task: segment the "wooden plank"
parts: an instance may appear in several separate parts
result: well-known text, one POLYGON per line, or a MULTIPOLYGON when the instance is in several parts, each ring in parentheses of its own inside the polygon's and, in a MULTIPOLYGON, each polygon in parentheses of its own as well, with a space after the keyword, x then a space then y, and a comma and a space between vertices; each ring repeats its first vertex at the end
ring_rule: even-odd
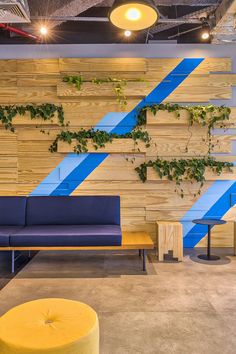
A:
MULTIPOLYGON (((108 153, 119 154, 126 153, 124 154, 135 153, 145 153, 146 149, 145 145, 142 144, 136 145, 133 139, 115 139, 110 143, 108 142, 104 147, 96 149, 94 148, 94 144, 92 140, 88 138, 87 148, 89 153, 90 152, 97 152, 108 153)), ((61 153, 65 153, 74 152, 74 148, 76 145, 76 140, 72 140, 71 144, 61 141, 58 142, 58 152, 61 153)))
POLYGON ((52 87, 26 87, 22 90, 21 88, 18 88, 17 97, 17 101, 19 102, 26 103, 30 102, 39 103, 46 103, 50 102, 51 103, 55 103, 59 102, 56 91, 56 87, 54 86, 50 86, 52 87))
POLYGON ((203 87, 204 86, 195 87, 197 86, 185 88, 187 87, 181 85, 171 94, 170 94, 166 100, 166 102, 197 102, 195 103, 202 102, 208 102, 213 99, 220 99, 218 100, 225 99, 230 99, 232 95, 232 88, 230 87, 211 87, 207 86, 203 87))
POLYGON ((17 87, 15 86, 10 86, 4 87, 6 86, 0 86, 0 102, 4 102, 9 100, 13 101, 15 99, 16 101, 17 93, 17 87))
MULTIPOLYGON (((68 83, 60 82, 57 86, 57 95, 60 97, 66 96, 67 97, 109 97, 109 96, 113 97, 117 97, 114 89, 115 85, 112 83, 95 84, 86 82, 82 85, 80 91, 73 85, 69 85, 68 83)), ((124 96, 131 97, 143 97, 147 95, 156 85, 156 83, 146 82, 128 82, 123 86, 124 92, 124 96)))
MULTIPOLYGON (((223 171, 221 175, 216 175, 218 174, 214 173, 208 169, 206 169, 206 171, 204 175, 206 180, 208 181, 225 180, 235 180, 236 178, 236 167, 233 167, 233 172, 223 171)), ((147 181, 152 182, 159 180, 168 181, 168 177, 164 177, 161 179, 158 174, 153 168, 149 167, 147 169, 147 181)))
MULTIPOLYGON (((37 128, 26 127, 22 127, 20 124, 18 128, 17 129, 17 140, 20 141, 46 141, 50 144, 56 137, 57 135, 60 131, 60 129, 55 129, 54 130, 52 126, 49 127, 42 124, 37 124, 37 128), (45 133, 44 133, 39 130, 44 129, 45 133)), ((54 123, 50 124, 53 125, 53 124, 54 123)))
POLYGON ((18 59, 17 62, 17 72, 20 73, 27 73, 25 74, 33 73, 31 74, 39 73, 43 74, 48 73, 58 73, 59 71, 59 64, 58 59, 18 59))
POLYGON ((76 72, 87 71, 91 72, 95 71, 99 72, 104 71, 104 72, 111 71, 119 72, 121 71, 144 72, 147 70, 146 65, 146 60, 142 58, 59 58, 59 68, 60 72, 76 72))
POLYGON ((11 75, 9 74, 5 74, 1 72, 0 83, 0 87, 5 87, 6 90, 10 88, 11 87, 16 87, 17 81, 16 76, 11 75))
POLYGON ((1 59, 0 62, 0 72, 3 73, 8 72, 6 73, 11 73, 16 72, 17 66, 17 60, 13 59, 14 60, 10 59, 1 59))
MULTIPOLYGON (((162 111, 158 111, 154 116, 149 110, 147 113, 147 124, 149 125, 158 126, 158 127, 162 125, 175 126, 188 126, 189 124, 189 114, 187 110, 181 110, 180 112, 180 116, 179 118, 177 117, 175 112, 162 111)), ((236 125, 236 109, 235 107, 231 107, 231 111, 230 118, 229 120, 225 120, 224 123, 227 127, 233 127, 233 125, 236 125)), ((197 128, 196 131, 200 127, 197 123, 193 126, 197 128)))
MULTIPOLYGON (((186 135, 181 137, 181 135, 175 138, 171 136, 152 136, 151 144, 150 148, 147 148, 147 156, 152 157, 158 156, 165 157, 175 157, 179 156, 186 157, 190 157, 205 156, 208 151, 208 147, 207 143, 197 136, 187 137, 186 135)), ((214 136, 211 142, 215 143, 213 150, 214 153, 227 153, 231 152, 231 140, 232 136, 214 136)))
POLYGON ((39 86, 46 87, 57 86, 61 79, 60 75, 56 73, 46 73, 38 74, 36 71, 36 74, 25 74, 22 76, 18 76, 17 79, 17 86, 20 87, 41 87, 39 86))
POLYGON ((16 134, 9 131, 3 130, 5 129, 0 129, 0 157, 1 155, 6 156, 17 156, 17 136, 16 134))
POLYGON ((167 74, 171 72, 182 60, 181 58, 148 58, 147 60, 146 58, 148 72, 153 71, 160 73, 158 72, 164 72, 167 74))
MULTIPOLYGON (((214 226, 211 232, 211 247, 229 247, 233 248, 234 246, 234 224, 233 222, 229 222, 224 225, 218 225, 214 226)), ((207 245, 207 235, 195 246, 198 247, 206 247, 207 245)))
POLYGON ((209 85, 212 86, 216 85, 221 87, 228 86, 235 86, 236 84, 236 74, 232 73, 228 74, 210 74, 209 77, 209 85))
POLYGON ((40 132, 40 128, 44 128, 42 127, 48 128, 50 125, 50 129, 53 128, 53 129, 58 126, 58 116, 56 112, 55 115, 52 119, 46 121, 41 118, 37 118, 31 119, 30 115, 31 114, 27 112, 22 116, 18 114, 14 117, 13 124, 13 125, 19 128, 18 132, 22 131, 23 133, 23 128, 26 129, 26 128, 32 133, 34 132, 36 135, 38 131, 39 132, 40 132))
POLYGON ((232 59, 230 58, 205 58, 201 64, 195 69, 194 74, 206 73, 215 72, 228 72, 232 70, 232 59))
POLYGON ((122 245, 120 246, 87 246, 75 247, 71 246, 61 247, 40 247, 42 246, 36 247, 0 247, 0 250, 56 250, 110 250, 121 250, 144 249, 153 249, 154 245, 152 240, 149 234, 145 232, 123 232, 122 235, 122 245))
MULTIPOLYGON (((231 58, 205 58, 203 62, 194 70, 194 74, 206 74, 210 72, 224 72, 231 71, 232 67, 232 62, 231 58)), ((161 72, 165 71, 168 73, 176 67, 183 59, 179 58, 156 58, 154 59, 147 59, 148 72, 149 71, 154 71, 161 72)))

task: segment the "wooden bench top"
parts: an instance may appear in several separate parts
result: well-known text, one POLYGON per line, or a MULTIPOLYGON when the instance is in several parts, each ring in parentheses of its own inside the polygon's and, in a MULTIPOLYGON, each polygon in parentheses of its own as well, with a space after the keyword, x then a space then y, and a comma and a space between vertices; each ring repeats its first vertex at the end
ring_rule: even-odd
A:
POLYGON ((5 251, 18 250, 22 250, 20 251, 27 250, 64 250, 62 251, 69 250, 118 250, 141 249, 152 249, 154 248, 154 244, 150 236, 147 232, 123 232, 122 235, 122 245, 120 246, 90 246, 68 247, 70 246, 62 247, 64 246, 58 247, 22 247, 0 247, 0 251, 5 250, 5 251))

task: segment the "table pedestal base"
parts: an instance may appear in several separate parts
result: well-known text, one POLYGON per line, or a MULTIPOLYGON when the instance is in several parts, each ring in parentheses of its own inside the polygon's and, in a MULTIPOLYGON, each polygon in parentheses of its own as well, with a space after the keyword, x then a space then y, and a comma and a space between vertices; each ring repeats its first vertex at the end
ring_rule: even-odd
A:
POLYGON ((201 254, 203 255, 198 255, 198 258, 206 261, 215 261, 220 259, 220 257, 215 255, 211 255, 209 256, 205 254, 201 254))

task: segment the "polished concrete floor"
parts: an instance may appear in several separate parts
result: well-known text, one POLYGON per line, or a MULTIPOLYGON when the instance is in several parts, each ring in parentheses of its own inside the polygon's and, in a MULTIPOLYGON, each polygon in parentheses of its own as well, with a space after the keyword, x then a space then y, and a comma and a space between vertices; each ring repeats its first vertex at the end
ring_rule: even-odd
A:
MULTIPOLYGON (((0 315, 15 305, 34 299, 52 297, 62 297, 81 301, 90 305, 97 311, 100 323, 101 341, 101 354, 160 354, 164 353, 189 354, 236 354, 236 257, 231 256, 231 250, 225 249, 215 251, 228 255, 228 262, 210 265, 193 262, 189 256, 190 251, 186 250, 186 254, 182 263, 158 263, 155 254, 149 254, 147 273, 143 273, 141 269, 141 262, 135 251, 128 254, 115 254, 68 252, 40 252, 28 263, 23 267, 13 279, 7 276, 7 268, 1 273, 3 278, 5 273, 5 285, 0 292, 0 315)), ((6 264, 6 259, 1 259, 0 264, 6 264)))

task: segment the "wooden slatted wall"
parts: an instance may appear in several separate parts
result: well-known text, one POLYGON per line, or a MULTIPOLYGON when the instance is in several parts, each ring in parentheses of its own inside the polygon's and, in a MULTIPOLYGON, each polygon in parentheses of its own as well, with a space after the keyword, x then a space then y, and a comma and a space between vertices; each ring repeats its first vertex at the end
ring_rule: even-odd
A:
MULTIPOLYGON (((149 59, 50 59, 28 60, 0 60, 0 104, 53 103, 62 104, 65 112, 65 119, 70 121, 71 129, 89 128, 97 124, 106 113, 123 111, 116 100, 111 84, 96 85, 91 83, 84 83, 80 91, 62 82, 62 77, 66 74, 80 74, 86 79, 114 77, 128 79, 125 91, 128 100, 127 111, 131 110, 144 97, 179 63, 182 59, 149 59), (142 82, 132 81, 143 78, 142 82)), ((76 195, 112 194, 121 196, 122 225, 124 230, 147 230, 155 237, 155 220, 180 219, 196 200, 194 194, 198 186, 185 184, 186 197, 182 200, 175 192, 175 184, 167 181, 160 181, 152 171, 148 171, 148 181, 143 184, 134 170, 135 166, 158 155, 166 158, 200 156, 205 155, 207 147, 203 144, 202 139, 206 134, 206 129, 194 127, 189 131, 185 114, 178 121, 171 113, 159 112, 156 117, 149 115, 147 128, 152 138, 151 148, 141 148, 141 152, 134 152, 133 142, 128 140, 111 144, 105 150, 112 154, 72 193, 76 195), (125 160, 125 154, 135 154, 134 165, 125 160), (184 150, 190 134, 192 134, 188 152, 184 150)), ((66 144, 60 144, 59 153, 51 154, 47 149, 58 131, 56 122, 49 124, 50 135, 45 135, 35 128, 35 123, 26 117, 17 117, 15 123, 17 130, 13 133, 0 129, 0 195, 28 195, 58 164, 71 149, 66 144)), ((236 84, 236 75, 231 73, 231 58, 208 58, 167 98, 167 102, 187 102, 195 104, 215 99, 230 99, 232 94, 232 86, 236 84)), ((232 246, 233 238, 232 224, 215 228, 214 245, 232 246)), ((231 153, 233 135, 216 136, 219 142, 214 150, 218 153, 231 153)), ((207 189, 217 177, 209 174, 203 191, 207 189)), ((231 123, 236 122, 236 109, 232 109, 231 123)), ((225 179, 236 179, 236 172, 225 177, 225 179)), ((235 161, 236 157, 232 156, 226 160, 235 161)), ((204 244, 204 239, 200 244, 204 244)))

